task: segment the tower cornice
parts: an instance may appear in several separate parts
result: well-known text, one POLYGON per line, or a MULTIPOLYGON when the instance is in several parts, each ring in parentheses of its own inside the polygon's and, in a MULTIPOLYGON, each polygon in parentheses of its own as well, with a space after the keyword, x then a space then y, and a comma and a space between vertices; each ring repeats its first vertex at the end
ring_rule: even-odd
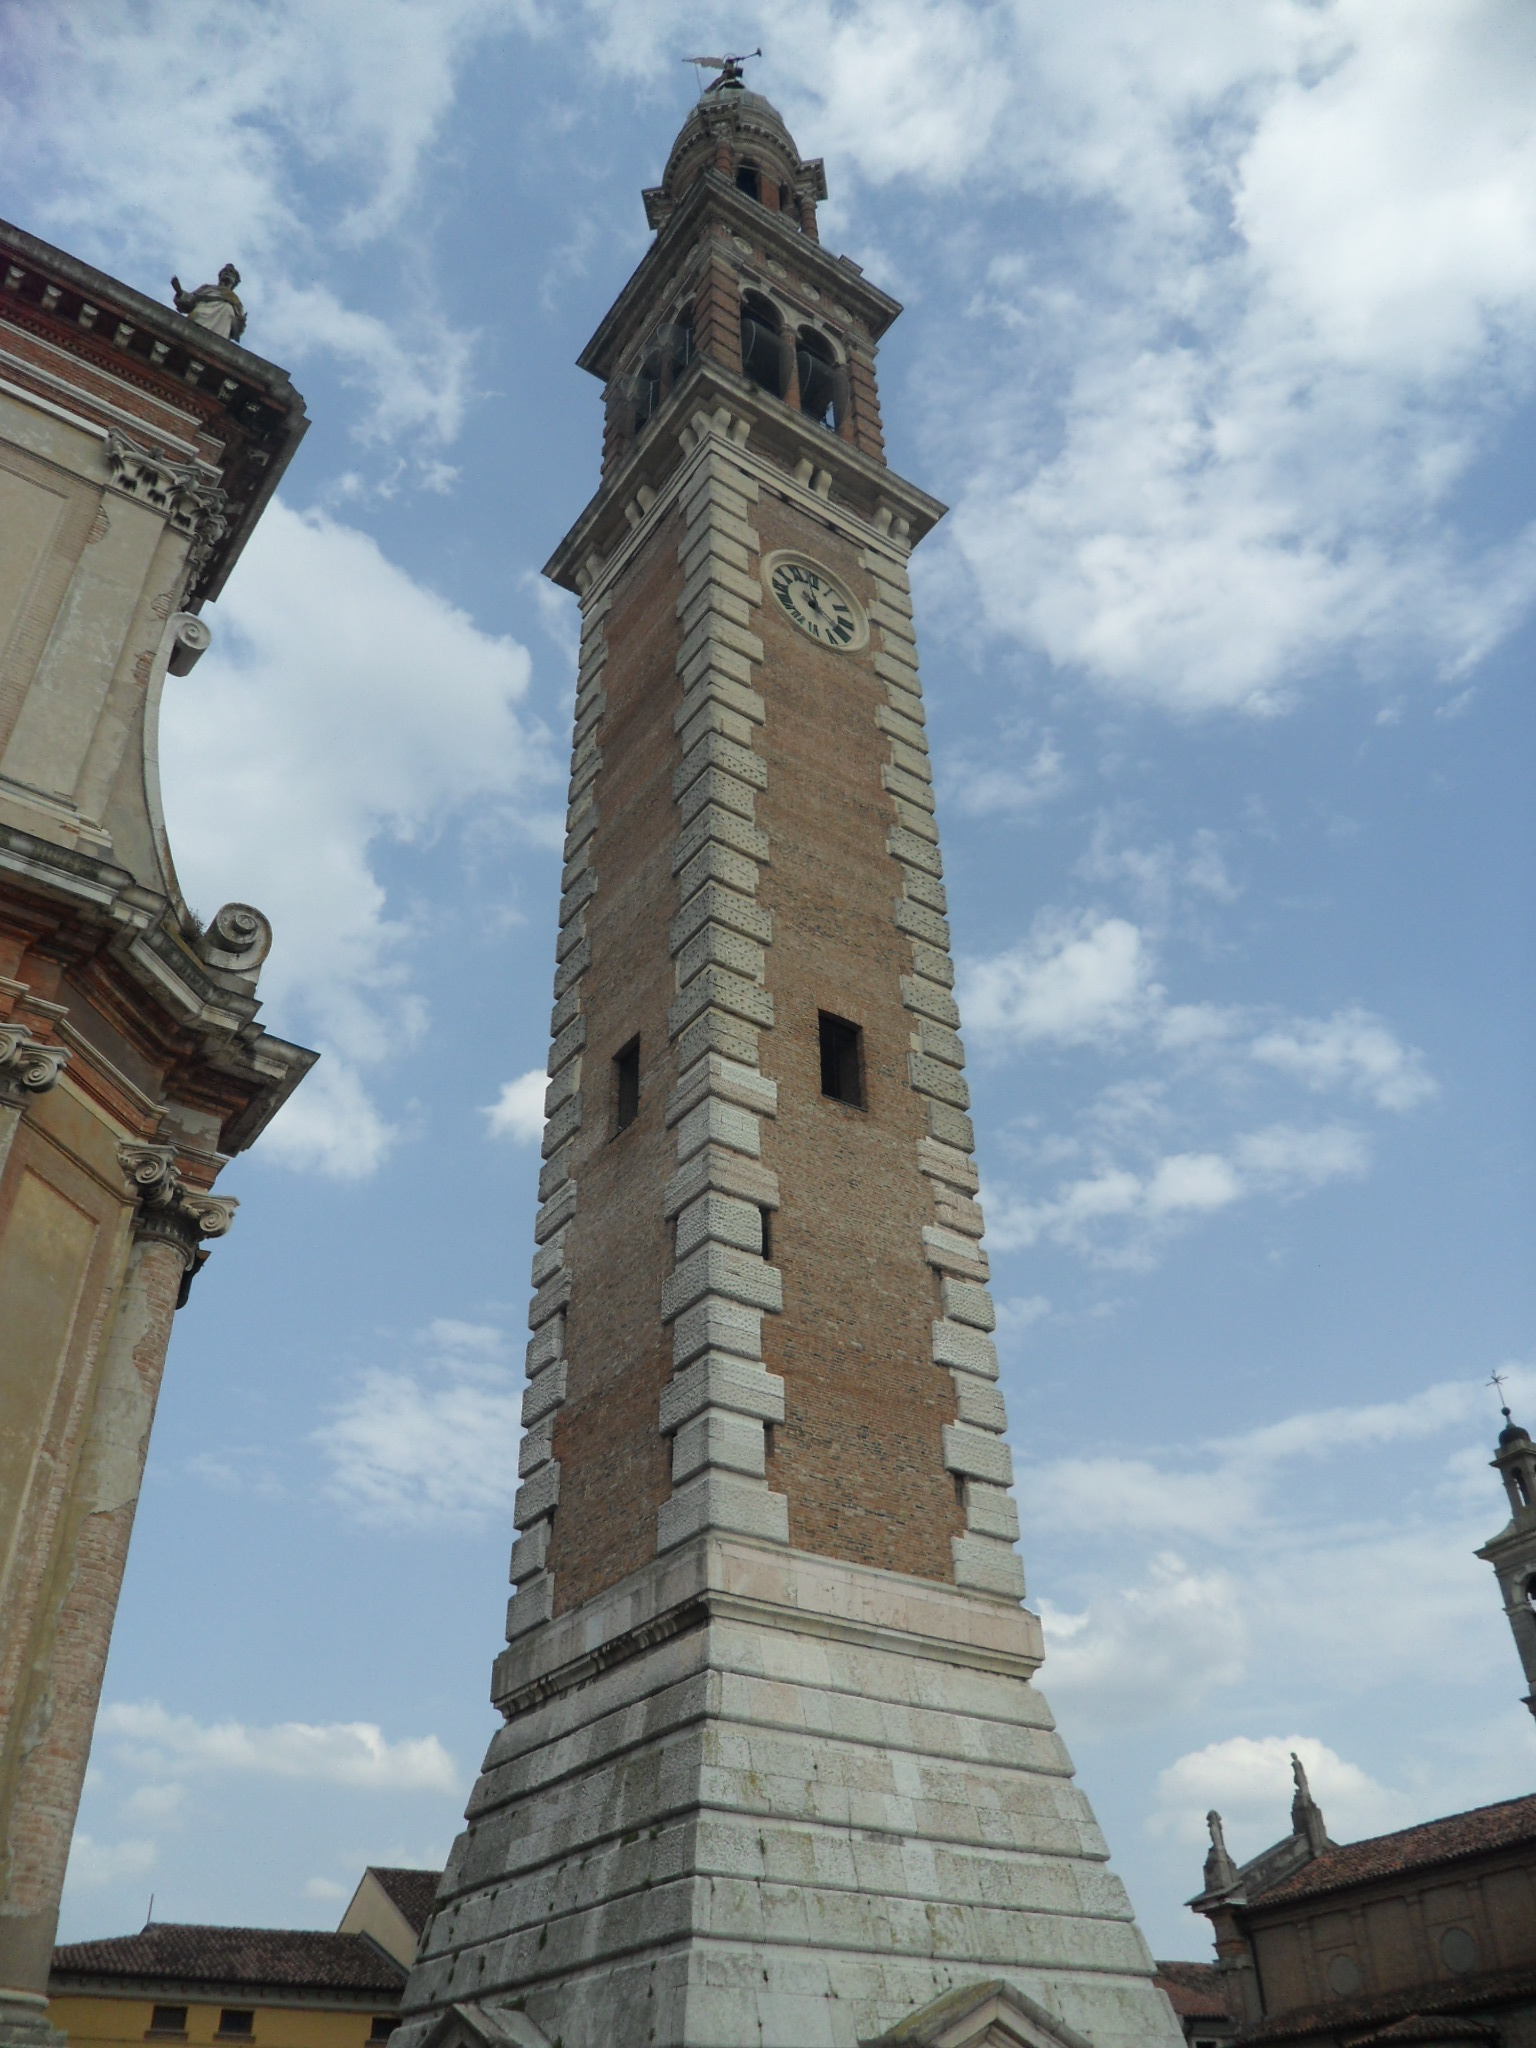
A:
MULTIPOLYGON (((881 337, 902 311, 901 303, 869 282, 849 259, 834 255, 777 214, 737 190, 721 172, 706 168, 661 231, 576 361, 578 366, 606 382, 637 325, 637 311, 654 298, 670 267, 678 263, 707 220, 716 220, 745 237, 752 237, 822 289, 836 292, 873 342, 881 337)), ((739 265, 746 259, 731 243, 728 258, 739 265)))
POLYGON ((768 486, 834 527, 844 523, 851 537, 881 539, 904 520, 903 553, 919 543, 949 508, 887 467, 708 357, 697 357, 673 393, 666 412, 599 489, 544 566, 543 574, 559 586, 577 592, 580 576, 594 554, 606 566, 623 557, 631 535, 646 527, 656 502, 669 497, 702 432, 714 428, 731 441, 733 454, 768 486), (716 421, 723 409, 730 425, 716 421))

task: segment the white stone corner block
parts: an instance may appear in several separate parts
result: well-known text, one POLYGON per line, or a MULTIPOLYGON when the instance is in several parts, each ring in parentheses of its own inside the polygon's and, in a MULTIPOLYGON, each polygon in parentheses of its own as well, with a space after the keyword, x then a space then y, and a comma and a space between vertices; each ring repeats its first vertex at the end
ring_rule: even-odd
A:
POLYGON ((977 1535, 985 1535, 1011 1544, 1019 1540, 1020 1530, 1017 1502, 1007 1490, 976 1480, 967 1480, 964 1485, 964 1499, 968 1532, 977 1535))
POLYGON ((985 1536, 951 1537, 951 1543, 956 1585, 1021 1601, 1025 1596, 1025 1579, 1022 1561, 1009 1545, 985 1536))
POLYGON ((674 1369, 680 1371, 705 1352, 716 1351, 761 1362, 761 1311, 735 1301, 711 1297, 701 1301, 678 1317, 673 1326, 674 1369))
POLYGON ((517 1490, 514 1505, 514 1526, 524 1529, 553 1512, 559 1502, 561 1466, 557 1460, 545 1465, 517 1490))
POLYGON ((729 1410, 765 1422, 783 1422, 785 1414, 784 1379, 745 1359, 709 1353, 677 1375, 664 1390, 660 1406, 660 1430, 669 1435, 706 1408, 729 1410))
POLYGON ((554 1577, 545 1571, 532 1578, 518 1589, 507 1605, 506 1638, 510 1642, 552 1618, 554 1577))
POLYGON ((710 1408, 687 1422, 676 1434, 673 1441, 672 1476, 674 1485, 680 1485, 705 1469, 723 1469, 761 1478, 765 1473, 764 1427, 759 1419, 710 1408))
POLYGON ((784 1544, 788 1542, 787 1497, 771 1492, 764 1482, 710 1471, 701 1475, 672 1495, 658 1510, 658 1550, 665 1551, 708 1528, 733 1532, 784 1544))
POLYGON ((951 1472, 1005 1487, 1011 1486, 1013 1478, 1011 1450, 1005 1440, 994 1434, 959 1424, 942 1426, 944 1467, 951 1472))
POLYGON ((996 1328, 995 1311, 986 1288, 978 1284, 946 1277, 942 1281, 942 1305, 945 1318, 989 1333, 996 1328))
POLYGON ((513 1585, 521 1585, 546 1569, 552 1524, 547 1518, 537 1522, 518 1536, 512 1547, 508 1578, 513 1585))
POLYGON ((976 1374, 995 1381, 999 1375, 999 1363, 994 1343, 982 1330, 948 1320, 934 1322, 932 1326, 932 1350, 935 1363, 958 1371, 976 1374))

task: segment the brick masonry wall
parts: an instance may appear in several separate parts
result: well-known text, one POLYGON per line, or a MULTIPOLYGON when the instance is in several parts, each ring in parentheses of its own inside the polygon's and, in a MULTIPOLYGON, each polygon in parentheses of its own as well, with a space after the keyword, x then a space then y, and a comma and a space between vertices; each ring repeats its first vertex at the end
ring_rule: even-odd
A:
MULTIPOLYGON (((922 1103, 907 1083, 909 1017, 901 1002, 901 975, 910 970, 910 950, 892 916, 900 875, 886 847, 892 809, 880 773, 889 749, 874 719, 887 694, 867 649, 845 654, 820 647, 771 604, 763 606, 761 686, 767 710, 761 745, 771 772, 759 811, 774 848, 760 894, 775 918, 769 980, 778 1018, 771 1048, 780 1112, 764 1146, 783 1191, 773 1250, 784 1279, 784 1314, 765 1325, 765 1361, 785 1378, 785 1422, 775 1433, 769 1480, 788 1496, 791 1543, 830 1555, 947 1581, 951 1575, 950 1538, 965 1526, 952 1478, 942 1467, 941 1431, 955 1416, 954 1388, 932 1362, 930 1331, 938 1294, 921 1245, 932 1204, 915 1153, 927 1129, 922 1103), (861 1110, 821 1096, 817 1010, 838 1014, 862 1028, 867 1108, 861 1110)), ((832 570, 867 607, 875 590, 854 546, 805 512, 764 493, 758 517, 763 549, 797 548, 832 570)))
POLYGON ((554 1435, 562 1488, 550 1557, 560 1612, 654 1556, 657 1508, 670 1492, 670 1449, 656 1423, 661 1393, 671 1374, 671 1344, 660 1318, 660 1286, 672 1260, 662 1195, 674 1161, 663 1109, 672 1072, 666 1018, 673 985, 666 932, 676 893, 669 864, 677 827, 670 782, 678 748, 672 724, 681 520, 675 513, 662 521, 616 589, 605 627, 607 648, 601 733, 603 767, 596 784, 600 821, 592 838, 592 862, 600 881, 585 914, 593 965, 581 980, 587 1042, 582 1058, 583 1121, 571 1164, 580 1190, 565 1252, 573 1289, 567 1328, 568 1394, 554 1435), (614 1056, 638 1033, 641 1043, 639 1113, 634 1123, 616 1135, 614 1056))

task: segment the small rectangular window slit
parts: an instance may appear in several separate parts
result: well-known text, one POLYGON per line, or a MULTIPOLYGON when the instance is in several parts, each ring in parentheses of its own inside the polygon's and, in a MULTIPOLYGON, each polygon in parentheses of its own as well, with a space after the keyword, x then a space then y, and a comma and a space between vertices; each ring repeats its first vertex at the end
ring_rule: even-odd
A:
POLYGON ((771 1261, 773 1256, 772 1235, 772 1209, 763 1205, 760 1209, 761 1227, 761 1253, 765 1261, 771 1261))
POLYGON ((821 1074, 821 1091, 823 1096, 864 1108, 861 1027, 826 1012, 818 1012, 821 1074))
POLYGON ((638 1114, 640 1087, 640 1039, 637 1034, 614 1058, 615 1088, 615 1133, 622 1131, 635 1121, 638 1114))

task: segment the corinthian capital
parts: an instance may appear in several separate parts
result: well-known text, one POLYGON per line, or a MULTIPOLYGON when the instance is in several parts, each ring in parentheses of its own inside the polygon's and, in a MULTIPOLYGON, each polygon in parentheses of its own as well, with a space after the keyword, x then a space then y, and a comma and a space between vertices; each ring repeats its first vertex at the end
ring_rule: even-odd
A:
POLYGON ((0 1101, 22 1103, 30 1096, 48 1092, 55 1084, 68 1058, 67 1051, 62 1047, 45 1044, 30 1037, 24 1025, 14 1022, 0 1024, 0 1101))
POLYGON ((184 1186, 173 1146, 125 1142, 117 1148, 123 1171, 139 1200, 134 1234, 177 1244, 190 1268, 197 1258, 201 1239, 222 1237, 230 1229, 237 1204, 232 1198, 221 1198, 184 1186))

